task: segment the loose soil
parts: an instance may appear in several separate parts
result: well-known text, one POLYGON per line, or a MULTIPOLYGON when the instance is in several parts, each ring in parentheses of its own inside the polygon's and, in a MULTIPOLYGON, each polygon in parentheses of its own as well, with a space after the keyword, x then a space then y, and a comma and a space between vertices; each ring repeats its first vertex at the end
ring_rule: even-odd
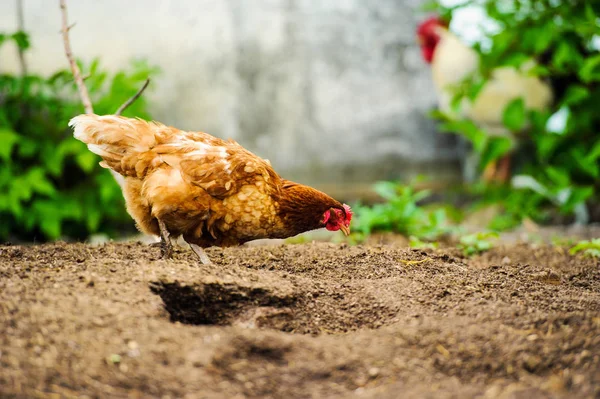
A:
POLYGON ((325 397, 395 398, 402 397, 435 398, 585 398, 600 397, 600 264, 594 259, 570 256, 563 247, 524 244, 499 247, 481 256, 465 258, 456 250, 411 250, 396 244, 357 246, 325 243, 209 249, 214 266, 199 265, 190 250, 180 248, 172 261, 161 260, 159 247, 134 242, 97 245, 59 243, 36 246, 0 246, 0 396, 11 398, 79 397, 96 398, 228 398, 261 397, 284 398, 325 397))

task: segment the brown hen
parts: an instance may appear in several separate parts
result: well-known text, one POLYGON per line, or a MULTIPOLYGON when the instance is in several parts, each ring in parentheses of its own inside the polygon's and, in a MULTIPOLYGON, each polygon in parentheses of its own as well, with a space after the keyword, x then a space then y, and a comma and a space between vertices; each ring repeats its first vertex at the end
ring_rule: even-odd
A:
POLYGON ((202 132, 187 132, 157 123, 111 115, 103 116, 84 114, 73 118, 68 124, 74 128, 74 136, 88 145, 89 150, 102 157, 101 166, 114 170, 125 178, 123 191, 128 211, 135 221, 140 232, 161 236, 164 257, 172 257, 171 237, 182 236, 203 263, 211 263, 202 248, 213 246, 231 246, 262 238, 285 238, 307 231, 324 227, 332 231, 342 230, 347 236, 352 215, 350 207, 313 188, 283 179, 273 170, 269 162, 255 155, 232 140, 225 141, 202 132))

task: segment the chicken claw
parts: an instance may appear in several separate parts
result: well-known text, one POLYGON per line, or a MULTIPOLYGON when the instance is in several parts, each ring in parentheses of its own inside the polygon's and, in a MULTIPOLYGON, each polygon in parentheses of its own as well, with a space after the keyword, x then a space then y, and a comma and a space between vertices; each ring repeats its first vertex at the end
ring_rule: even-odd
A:
POLYGON ((161 253, 164 259, 168 259, 172 258, 173 248, 172 244, 170 240, 170 234, 165 225, 163 221, 159 219, 157 219, 160 230, 161 240, 161 253))
POLYGON ((193 251, 199 258, 203 265, 211 265, 212 263, 211 261, 203 249, 197 245, 192 243, 188 243, 190 247, 193 251))

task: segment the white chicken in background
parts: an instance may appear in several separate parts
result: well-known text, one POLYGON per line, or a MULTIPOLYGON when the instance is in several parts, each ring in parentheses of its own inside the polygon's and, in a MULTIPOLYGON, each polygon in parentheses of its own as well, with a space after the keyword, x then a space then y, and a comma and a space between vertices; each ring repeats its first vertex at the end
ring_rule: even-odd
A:
MULTIPOLYGON (((479 55, 470 47, 466 45, 456 36, 448 30, 448 25, 439 18, 433 17, 419 25, 417 32, 424 60, 431 65, 433 81, 438 95, 439 110, 452 117, 463 117, 471 120, 490 135, 500 135, 511 138, 514 147, 514 138, 509 130, 503 125, 503 116, 506 106, 512 101, 521 97, 527 110, 545 110, 553 103, 553 93, 551 87, 537 77, 527 75, 526 65, 519 70, 513 67, 499 67, 492 72, 492 76, 472 103, 465 101, 461 104, 460 115, 455 115, 451 108, 451 103, 454 93, 454 87, 479 69, 479 55)), ((505 182, 510 178, 511 156, 510 153, 485 169, 483 178, 487 181, 495 180, 505 182)))

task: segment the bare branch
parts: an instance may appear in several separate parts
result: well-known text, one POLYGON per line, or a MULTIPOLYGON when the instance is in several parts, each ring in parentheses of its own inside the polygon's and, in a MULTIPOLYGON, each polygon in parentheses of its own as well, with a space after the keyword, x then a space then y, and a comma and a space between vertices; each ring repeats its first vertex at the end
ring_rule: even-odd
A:
POLYGON ((134 95, 118 108, 115 114, 116 115, 120 115, 132 104, 140 97, 143 92, 148 86, 150 82, 150 78, 147 78, 145 82, 135 95, 134 95))
MULTIPOLYGON (((25 32, 24 21, 23 4, 22 0, 16 0, 18 30, 21 32, 25 32)), ((23 49, 19 45, 18 52, 21 70, 21 74, 24 78, 27 74, 28 70, 23 49)))
POLYGON ((85 85, 79 68, 74 58, 71 48, 69 38, 69 30, 73 25, 69 26, 68 21, 67 9, 65 0, 60 0, 60 5, 62 16, 62 33, 65 51, 66 56, 69 62, 83 105, 86 113, 94 113, 93 108, 89 93, 85 85))
MULTIPOLYGON (((84 80, 90 75, 83 76, 75 60, 71 49, 69 37, 69 31, 75 24, 69 25, 67 11, 66 0, 59 0, 62 16, 62 27, 61 31, 63 38, 65 53, 70 65, 73 76, 78 88, 78 91, 86 113, 94 113, 93 108, 89 93, 85 85, 84 80)), ((137 100, 148 86, 151 80, 148 78, 138 92, 118 108, 115 114, 120 115, 132 104, 137 100)))

